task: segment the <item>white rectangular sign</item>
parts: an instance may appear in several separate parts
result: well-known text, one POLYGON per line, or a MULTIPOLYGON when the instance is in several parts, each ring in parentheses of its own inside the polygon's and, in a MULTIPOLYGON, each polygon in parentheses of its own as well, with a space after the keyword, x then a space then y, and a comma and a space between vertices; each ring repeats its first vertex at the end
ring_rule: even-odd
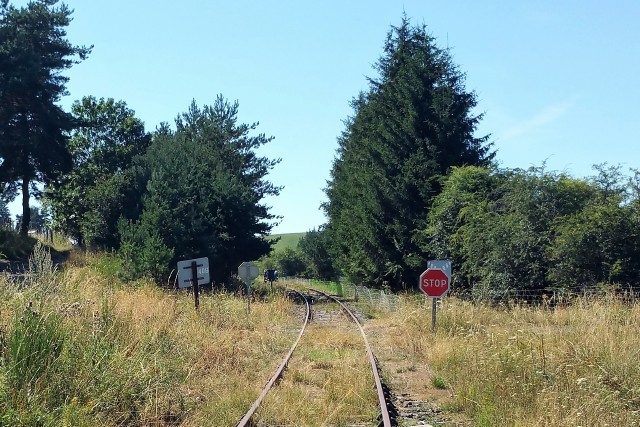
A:
POLYGON ((181 261, 177 263, 178 277, 178 287, 183 288, 192 287, 192 262, 195 261, 197 266, 197 281, 199 285, 209 283, 210 281, 209 266, 209 262, 207 257, 197 259, 181 261))
POLYGON ((430 269, 439 269, 443 271, 447 276, 449 280, 450 283, 451 281, 451 261, 449 260, 431 260, 427 261, 427 268, 430 269))

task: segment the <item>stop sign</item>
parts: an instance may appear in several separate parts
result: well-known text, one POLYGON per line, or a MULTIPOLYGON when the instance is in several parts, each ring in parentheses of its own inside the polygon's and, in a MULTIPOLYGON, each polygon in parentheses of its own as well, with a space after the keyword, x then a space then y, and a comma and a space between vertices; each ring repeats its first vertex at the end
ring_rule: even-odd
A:
POLYGON ((421 291, 430 297, 437 298, 443 296, 449 289, 449 280, 447 274, 443 271, 439 269, 433 269, 429 268, 420 275, 419 287, 421 291))

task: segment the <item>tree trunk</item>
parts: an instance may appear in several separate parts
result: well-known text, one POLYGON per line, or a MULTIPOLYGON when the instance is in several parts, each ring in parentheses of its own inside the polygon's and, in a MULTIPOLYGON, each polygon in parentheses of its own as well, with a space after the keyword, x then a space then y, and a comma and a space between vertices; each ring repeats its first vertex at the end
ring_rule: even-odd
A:
POLYGON ((31 217, 30 219, 29 192, 29 179, 23 176, 22 187, 22 208, 23 208, 21 225, 20 230, 20 234, 26 236, 28 233, 31 217))

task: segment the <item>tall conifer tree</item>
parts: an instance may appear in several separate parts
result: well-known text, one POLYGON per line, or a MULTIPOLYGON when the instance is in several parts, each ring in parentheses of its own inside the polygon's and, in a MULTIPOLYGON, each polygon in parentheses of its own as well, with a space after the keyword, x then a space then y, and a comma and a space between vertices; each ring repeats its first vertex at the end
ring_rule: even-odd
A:
POLYGON ((29 202, 30 192, 35 190, 33 183, 37 181, 47 181, 61 172, 71 169, 71 158, 67 145, 67 132, 73 128, 73 118, 56 104, 66 92, 67 78, 60 73, 91 53, 91 48, 74 46, 67 40, 65 28, 70 24, 72 11, 62 4, 56 8, 57 0, 34 0, 19 9, 2 0, 0 4, 0 161, 0 187, 21 181, 23 204, 23 217, 21 232, 26 235, 30 220, 29 202))
POLYGON ((476 95, 464 88, 464 76, 453 63, 449 51, 438 48, 424 25, 413 27, 405 16, 401 25, 391 28, 386 40, 383 54, 374 67, 379 76, 369 79, 370 87, 351 102, 355 114, 346 121, 346 129, 338 140, 339 146, 326 191, 329 200, 324 206, 329 220, 327 230, 330 234, 332 251, 342 271, 353 279, 375 285, 401 289, 413 285, 429 254, 416 245, 414 237, 417 230, 424 226, 431 203, 440 190, 439 180, 452 165, 487 165, 493 157, 486 137, 473 136, 482 115, 474 115, 472 111, 476 104, 476 95))

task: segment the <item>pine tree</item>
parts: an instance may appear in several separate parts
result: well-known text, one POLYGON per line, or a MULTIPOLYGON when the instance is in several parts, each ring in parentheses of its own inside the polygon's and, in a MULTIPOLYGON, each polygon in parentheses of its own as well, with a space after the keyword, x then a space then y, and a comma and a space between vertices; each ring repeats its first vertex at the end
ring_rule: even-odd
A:
POLYGON ((234 273, 241 261, 256 260, 270 251, 270 243, 264 238, 271 230, 273 217, 263 200, 266 195, 277 195, 281 189, 266 180, 267 174, 279 160, 272 160, 256 155, 256 149, 272 140, 263 134, 251 135, 258 125, 237 124, 238 103, 228 103, 221 95, 213 105, 200 108, 193 102, 188 111, 177 118, 175 133, 165 126, 158 131, 145 157, 146 192, 143 198, 143 209, 137 221, 120 223, 124 249, 132 264, 138 266, 138 273, 147 273, 159 268, 167 269, 166 262, 208 256, 210 263, 212 281, 219 282, 225 280, 234 273), (148 265, 147 259, 158 260, 148 265))
POLYGON ((438 48, 424 26, 412 26, 404 16, 401 25, 392 28, 388 34, 383 54, 375 66, 378 77, 369 79, 370 87, 351 102, 355 114, 346 121, 346 129, 338 139, 339 147, 326 192, 329 200, 324 206, 329 219, 327 230, 330 234, 332 251, 341 270, 354 280, 400 289, 413 285, 429 254, 418 247, 414 240, 415 232, 424 226, 431 203, 440 190, 440 179, 454 165, 489 165, 493 155, 487 142, 488 137, 475 137, 474 133, 482 116, 471 113, 476 104, 475 94, 464 89, 464 76, 453 63, 449 51, 438 48))
POLYGON ((71 167, 71 158, 67 145, 67 132, 74 127, 72 117, 56 104, 66 92, 67 78, 60 73, 86 57, 92 48, 73 46, 66 38, 65 28, 70 24, 72 11, 63 4, 56 8, 57 0, 33 0, 19 10, 5 1, 0 2, 0 160, 0 184, 21 182, 23 213, 21 233, 26 234, 30 223, 29 199, 31 192, 38 194, 33 182, 46 182, 62 172, 68 171, 71 167))

